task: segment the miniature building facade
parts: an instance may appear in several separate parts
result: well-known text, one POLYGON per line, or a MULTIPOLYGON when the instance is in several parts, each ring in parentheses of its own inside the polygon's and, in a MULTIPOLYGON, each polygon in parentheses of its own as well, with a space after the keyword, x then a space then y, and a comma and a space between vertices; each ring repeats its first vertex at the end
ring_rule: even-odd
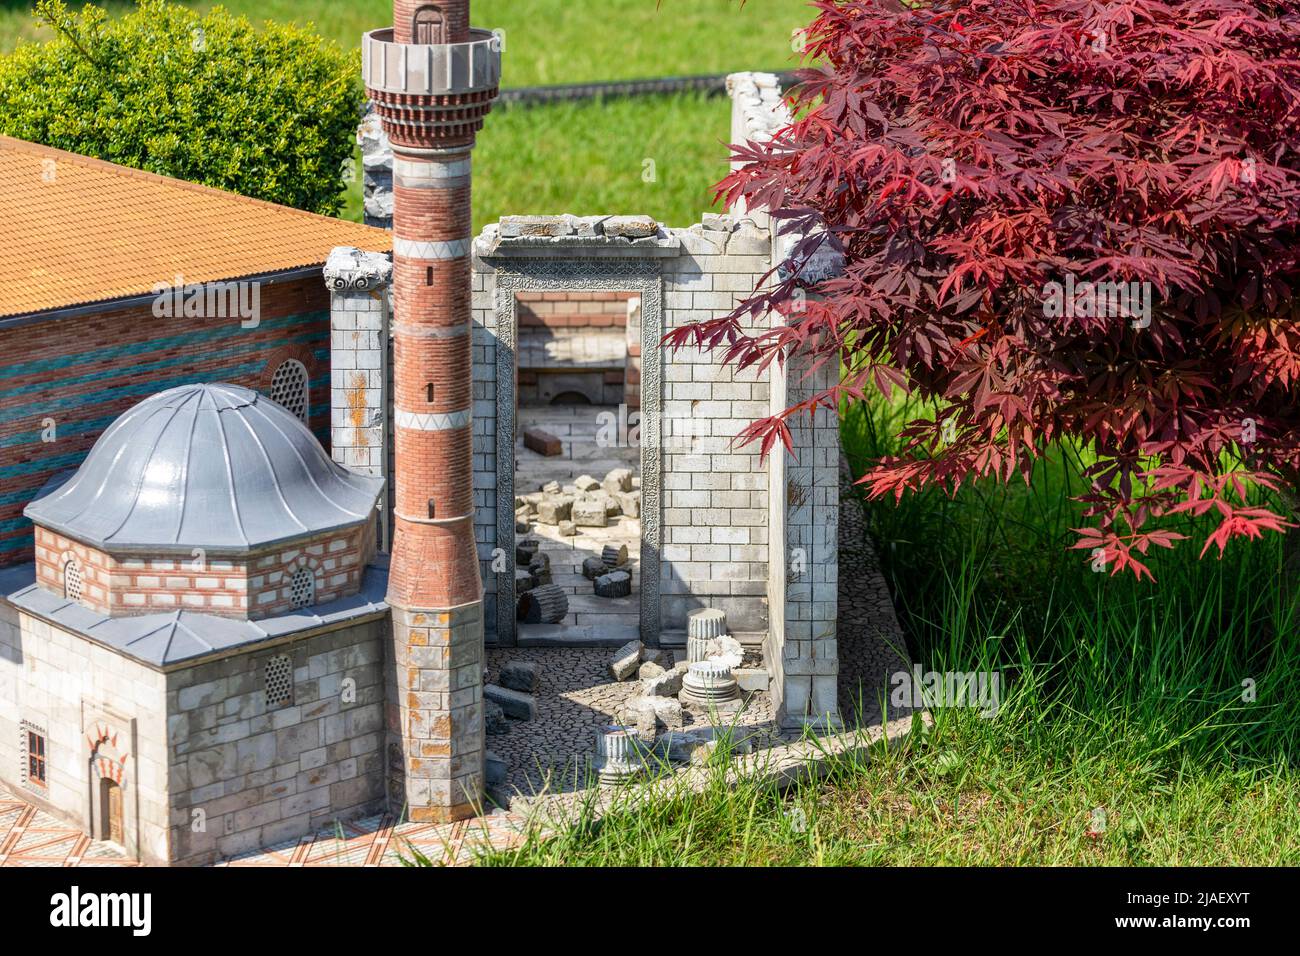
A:
MULTIPOLYGON (((640 216, 513 216, 471 235, 471 151, 500 83, 500 41, 470 26, 468 2, 395 2, 393 28, 365 36, 362 67, 382 135, 371 123, 367 175, 390 174, 391 205, 368 195, 367 210, 388 206, 394 231, 331 235, 329 260, 306 266, 320 311, 310 322, 283 317, 290 339, 241 340, 224 359, 197 358, 179 382, 165 359, 143 362, 139 387, 34 467, 6 458, 0 479, 13 485, 25 537, 0 577, 0 781, 145 862, 201 864, 302 835, 328 822, 383 811, 415 821, 448 822, 479 811, 484 789, 483 649, 529 643, 517 619, 516 501, 519 401, 550 401, 565 393, 622 407, 639 467, 637 623, 604 628, 607 644, 638 638, 653 647, 685 647, 688 616, 702 608, 725 613, 731 631, 761 657, 785 727, 835 724, 838 431, 833 413, 791 423, 793 450, 768 456, 732 441, 746 425, 824 388, 828 371, 809 372, 798 358, 761 372, 733 370, 714 352, 663 347, 665 332, 733 310, 784 257, 771 221, 738 209, 677 229, 640 216), (578 370, 551 380, 558 355, 578 370)), ((786 121, 774 77, 744 74, 731 80, 735 138, 756 139, 786 121)), ((191 349, 196 328, 174 339, 144 331, 113 362, 191 349)), ((0 368, 36 388, 84 331, 52 324, 63 337, 36 369, 0 368)))

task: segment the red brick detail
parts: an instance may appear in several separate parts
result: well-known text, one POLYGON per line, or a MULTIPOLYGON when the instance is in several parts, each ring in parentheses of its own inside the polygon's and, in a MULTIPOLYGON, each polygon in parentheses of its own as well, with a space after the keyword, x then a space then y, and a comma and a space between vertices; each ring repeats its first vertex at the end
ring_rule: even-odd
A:
POLYGON ((469 37, 469 0, 440 0, 434 5, 425 0, 394 0, 393 8, 394 24, 394 40, 398 43, 415 43, 412 29, 416 13, 425 7, 434 6, 440 10, 444 19, 447 35, 445 42, 452 43, 466 42, 469 37))
POLYGON ((606 292, 580 292, 544 293, 519 293, 517 313, 520 328, 542 328, 559 329, 582 328, 627 328, 628 302, 636 293, 606 292))
MULTIPOLYGON (((0 448, 0 496, 12 496, 10 503, 0 503, 0 528, 18 521, 24 508, 51 476, 70 467, 94 445, 103 428, 76 427, 90 421, 110 422, 149 394, 183 382, 225 382, 264 391, 264 377, 278 367, 282 340, 291 335, 329 341, 329 294, 319 276, 261 286, 261 324, 244 329, 239 318, 154 317, 151 304, 115 309, 109 303, 99 312, 0 329, 0 367, 8 371, 0 391, 0 413, 10 413, 5 425, 6 434, 42 433, 46 414, 33 406, 32 395, 60 400, 64 407, 54 416, 57 440, 0 448), (43 364, 75 354, 99 352, 103 354, 84 354, 72 372, 51 374, 43 364), (190 336, 209 333, 224 328, 220 346, 185 341, 190 336), (272 321, 292 314, 305 317, 291 333, 272 321)), ((23 539, 24 546, 0 552, 0 565, 27 562, 32 556, 30 527, 0 533, 0 540, 23 539)), ((308 423, 320 435, 328 432, 329 385, 327 381, 311 389, 310 406, 327 410, 308 423)), ((315 377, 324 372, 314 360, 308 367, 315 377)))
POLYGON ((227 558, 206 555, 138 556, 112 555, 40 526, 36 528, 36 583, 59 596, 64 593, 64 565, 73 557, 79 563, 83 579, 81 604, 101 613, 118 617, 158 613, 170 610, 187 610, 224 617, 254 620, 282 614, 292 609, 290 582, 296 570, 306 566, 315 573, 315 604, 320 604, 359 592, 366 567, 375 553, 374 526, 368 521, 353 528, 324 533, 281 544, 243 556, 227 558))
POLYGON ((467 410, 472 404, 472 336, 468 334, 447 338, 426 338, 399 334, 394 337, 394 397, 397 409, 412 412, 433 412, 442 413, 467 410), (429 384, 433 385, 433 402, 429 401, 429 384))
POLYGON ((283 346, 269 353, 257 389, 264 394, 269 395, 275 371, 288 360, 300 361, 306 369, 310 378, 316 378, 325 370, 320 367, 321 363, 317 361, 314 351, 305 344, 283 346))
POLYGON ((523 439, 525 447, 543 456, 552 457, 562 454, 562 443, 559 438, 544 430, 537 428, 529 428, 524 431, 523 439))
POLYGON ((399 608, 451 608, 481 600, 482 594, 472 515, 450 524, 416 524, 399 516, 395 516, 395 534, 390 568, 388 601, 399 608))
POLYGON ((395 449, 398 473, 395 506, 398 513, 416 519, 428 519, 428 503, 433 500, 435 507, 433 518, 439 520, 471 516, 473 511, 472 428, 468 426, 456 429, 428 431, 404 428, 399 425, 395 430, 395 449))

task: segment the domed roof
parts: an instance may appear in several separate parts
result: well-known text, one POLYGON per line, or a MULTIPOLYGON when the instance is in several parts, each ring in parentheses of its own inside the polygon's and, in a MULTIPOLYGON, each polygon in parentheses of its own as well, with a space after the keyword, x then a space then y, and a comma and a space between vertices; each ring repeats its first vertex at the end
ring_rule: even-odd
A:
POLYGON ((58 489, 28 505, 24 513, 37 524, 103 550, 140 552, 202 549, 236 554, 285 540, 356 524, 371 516, 383 479, 353 474, 331 460, 305 425, 284 407, 247 388, 223 384, 197 384, 173 388, 150 397, 119 417, 100 437, 74 476, 58 489))

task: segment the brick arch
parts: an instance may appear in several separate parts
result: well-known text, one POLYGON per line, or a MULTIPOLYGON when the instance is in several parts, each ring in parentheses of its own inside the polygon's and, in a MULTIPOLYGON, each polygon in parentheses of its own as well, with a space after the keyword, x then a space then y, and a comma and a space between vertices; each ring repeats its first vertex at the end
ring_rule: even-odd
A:
POLYGON ((124 736, 121 732, 102 721, 96 721, 87 732, 91 766, 98 778, 109 778, 122 787, 126 778, 126 768, 130 755, 119 743, 124 736))
POLYGON ((292 595, 293 579, 300 570, 307 569, 312 573, 312 601, 303 607, 309 607, 316 603, 319 595, 324 591, 325 577, 323 573, 321 560, 317 557, 303 552, 283 568, 285 587, 292 595))
POLYGON ((292 344, 279 347, 268 355, 256 387, 258 391, 268 395, 276 370, 285 362, 292 359, 304 364, 310 378, 318 377, 323 371, 313 349, 303 344, 292 344))

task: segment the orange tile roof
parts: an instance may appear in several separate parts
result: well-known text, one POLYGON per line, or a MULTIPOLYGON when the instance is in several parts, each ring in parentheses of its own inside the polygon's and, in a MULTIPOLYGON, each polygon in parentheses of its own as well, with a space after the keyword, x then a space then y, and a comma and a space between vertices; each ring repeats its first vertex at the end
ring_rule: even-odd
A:
POLYGON ((150 293, 159 282, 172 285, 179 273, 187 284, 226 280, 323 264, 334 246, 355 246, 368 251, 387 252, 393 247, 390 232, 323 216, 6 137, 0 135, 0 249, 17 270, 0 283, 0 317, 20 315, 150 293))

